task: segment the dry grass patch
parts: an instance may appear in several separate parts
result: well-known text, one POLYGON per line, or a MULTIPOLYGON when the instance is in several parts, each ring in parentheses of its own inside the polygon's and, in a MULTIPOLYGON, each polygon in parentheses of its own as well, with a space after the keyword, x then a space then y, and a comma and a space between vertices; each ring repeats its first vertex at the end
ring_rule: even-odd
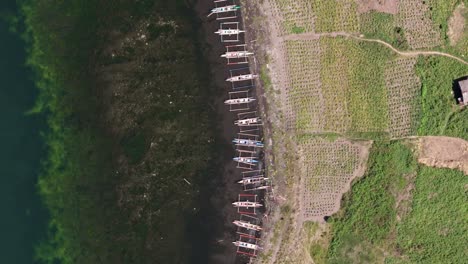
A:
POLYGON ((398 11, 399 0, 356 0, 358 7, 358 9, 357 9, 359 13, 365 13, 374 10, 379 12, 392 14, 396 14, 398 11))
POLYGON ((459 169, 468 175, 468 141, 458 138, 429 136, 427 137, 422 137, 419 142, 419 151, 418 162, 433 167, 444 168, 459 169))
POLYGON ((466 17, 467 12, 466 8, 463 2, 459 5, 458 5, 449 21, 448 26, 448 30, 447 34, 449 38, 450 42, 451 45, 455 45, 463 36, 465 34, 466 22, 465 15, 466 17))

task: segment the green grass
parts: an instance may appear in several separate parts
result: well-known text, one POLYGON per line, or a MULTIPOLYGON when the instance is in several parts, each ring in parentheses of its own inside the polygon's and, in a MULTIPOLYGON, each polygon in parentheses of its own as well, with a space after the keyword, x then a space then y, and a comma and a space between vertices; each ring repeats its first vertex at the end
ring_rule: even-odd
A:
POLYGON ((297 34, 304 33, 306 31, 304 27, 300 27, 295 25, 294 24, 291 30, 292 33, 297 34))
POLYGON ((464 263, 467 258, 467 250, 468 238, 467 234, 468 230, 467 222, 468 212, 468 200, 466 192, 466 187, 468 183, 468 177, 458 170, 442 169, 438 169, 422 166, 419 171, 415 183, 415 191, 412 203, 412 211, 405 220, 398 226, 397 233, 397 241, 398 245, 409 258, 409 263, 464 263))
POLYGON ((317 243, 313 243, 310 248, 310 254, 312 258, 316 264, 326 263, 325 260, 326 262, 327 249, 323 246, 317 243))
POLYGON ((378 245, 384 240, 395 227, 396 222, 395 218, 396 212, 394 208, 395 203, 395 199, 391 192, 395 192, 402 187, 397 183, 403 181, 404 174, 412 172, 415 168, 410 149, 400 143, 390 143, 388 144, 380 142, 373 146, 371 155, 369 161, 369 168, 364 178, 353 184, 352 191, 346 197, 343 211, 341 216, 334 217, 332 221, 333 229, 333 236, 328 257, 333 262, 346 259, 355 252, 359 248, 363 250, 361 254, 357 254, 356 257, 367 259, 368 258, 372 259, 379 255, 374 252, 373 245, 378 245), (361 255, 368 251, 369 254, 361 255))
POLYGON ((468 112, 466 109, 462 110, 458 107, 452 94, 452 84, 453 80, 459 78, 468 74, 468 66, 462 64, 452 59, 441 57, 426 57, 420 58, 416 66, 416 71, 421 80, 422 85, 421 120, 418 132, 419 135, 443 135, 463 138, 468 140, 468 112))
POLYGON ((466 190, 468 179, 462 172, 448 169, 440 169, 417 165, 410 148, 400 142, 385 143, 377 142, 372 148, 369 160, 369 167, 366 176, 353 184, 352 191, 346 195, 342 211, 332 218, 332 238, 327 257, 329 263, 462 263, 466 256, 465 246, 468 241, 465 235, 467 230, 466 219, 468 212, 466 190), (401 221, 397 221, 396 197, 403 192, 409 184, 413 184, 412 198, 406 204, 410 208, 404 213, 400 212, 401 221), (416 173, 416 177, 409 176, 416 173))

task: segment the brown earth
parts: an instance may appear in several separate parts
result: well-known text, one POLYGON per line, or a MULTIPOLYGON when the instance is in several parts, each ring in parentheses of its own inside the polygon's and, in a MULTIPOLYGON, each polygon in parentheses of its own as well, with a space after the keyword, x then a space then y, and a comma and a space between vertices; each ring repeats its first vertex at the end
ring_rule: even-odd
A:
POLYGON ((468 175, 468 141, 457 138, 438 136, 430 136, 426 137, 419 138, 419 149, 418 162, 429 166, 441 168, 459 169, 468 175))
POLYGON ((365 13, 374 10, 380 12, 392 14, 397 14, 398 10, 399 0, 356 0, 358 7, 357 9, 359 13, 365 13))
POLYGON ((452 46, 456 44, 460 39, 463 35, 465 31, 465 27, 466 19, 465 21, 466 8, 463 2, 461 4, 457 6, 453 13, 452 17, 449 19, 447 35, 448 35, 450 42, 452 46))

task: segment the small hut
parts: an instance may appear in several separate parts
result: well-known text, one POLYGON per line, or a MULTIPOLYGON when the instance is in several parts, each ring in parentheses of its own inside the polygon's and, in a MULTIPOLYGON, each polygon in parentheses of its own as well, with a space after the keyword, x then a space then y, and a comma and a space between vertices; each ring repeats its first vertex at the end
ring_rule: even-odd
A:
POLYGON ((468 78, 458 79, 458 86, 460 90, 460 93, 456 93, 460 96, 457 96, 457 100, 460 105, 468 105, 468 78))

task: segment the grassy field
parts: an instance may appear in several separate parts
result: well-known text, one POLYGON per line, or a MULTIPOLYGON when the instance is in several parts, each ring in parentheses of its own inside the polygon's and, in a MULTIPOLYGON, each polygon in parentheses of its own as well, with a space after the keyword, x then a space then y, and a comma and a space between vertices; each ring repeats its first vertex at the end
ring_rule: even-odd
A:
POLYGON ((418 175, 415 181, 415 190, 412 201, 411 210, 406 219, 397 226, 397 247, 401 249, 408 258, 410 263, 463 263, 467 257, 466 245, 468 244, 466 219, 468 214, 467 206, 468 200, 466 194, 466 187, 468 183, 467 176, 457 170, 443 169, 437 169, 421 166, 418 171, 418 175))
POLYGON ((428 263, 462 263, 465 256, 464 246, 467 242, 463 235, 466 231, 465 219, 467 211, 464 206, 467 202, 464 189, 468 180, 461 172, 452 170, 431 168, 417 165, 410 148, 404 144, 399 142, 389 143, 380 142, 373 146, 369 162, 369 166, 365 177, 353 184, 352 190, 345 198, 342 211, 331 220, 332 230, 332 237, 327 256, 327 263, 428 263), (413 187, 412 191, 408 192, 408 187, 413 187))
POLYGON ((468 67, 448 58, 438 57, 430 57, 428 58, 420 58, 416 66, 416 71, 422 83, 422 89, 421 93, 422 97, 421 106, 422 111, 420 125, 418 131, 418 135, 444 135, 464 138, 468 140, 468 122, 466 122, 468 115, 468 111, 462 110, 455 104, 455 100, 452 94, 452 80, 468 75, 468 67))

